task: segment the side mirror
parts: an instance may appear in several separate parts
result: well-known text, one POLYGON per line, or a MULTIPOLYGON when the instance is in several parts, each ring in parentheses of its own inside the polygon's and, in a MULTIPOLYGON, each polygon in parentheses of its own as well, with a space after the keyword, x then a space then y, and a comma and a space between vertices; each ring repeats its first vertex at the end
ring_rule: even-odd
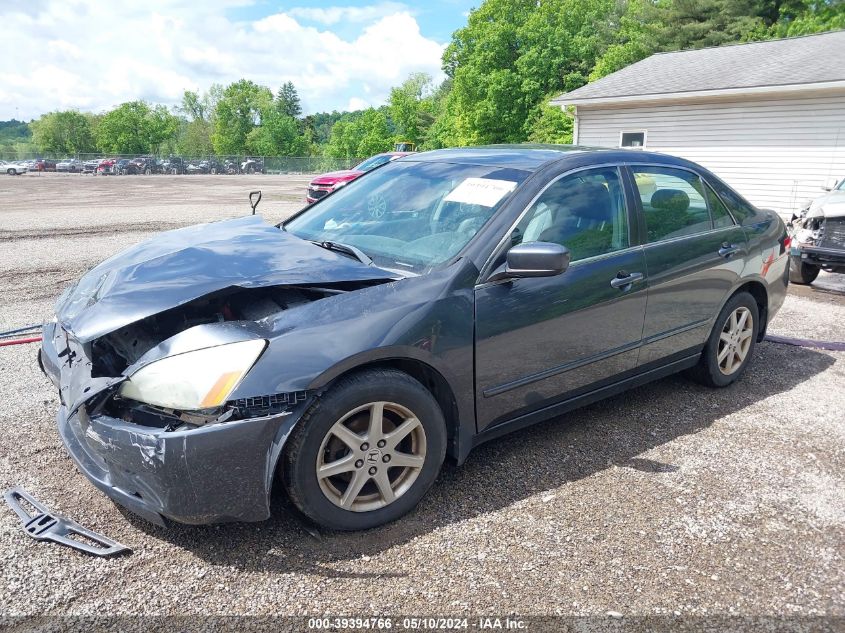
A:
POLYGON ((835 187, 838 182, 836 178, 828 178, 822 186, 822 190, 827 191, 832 191, 835 187))
POLYGON ((570 262, 570 253, 568 249, 560 244, 545 242, 529 242, 514 246, 507 252, 507 264, 492 274, 488 281, 495 281, 507 278, 543 277, 559 275, 566 271, 570 262))

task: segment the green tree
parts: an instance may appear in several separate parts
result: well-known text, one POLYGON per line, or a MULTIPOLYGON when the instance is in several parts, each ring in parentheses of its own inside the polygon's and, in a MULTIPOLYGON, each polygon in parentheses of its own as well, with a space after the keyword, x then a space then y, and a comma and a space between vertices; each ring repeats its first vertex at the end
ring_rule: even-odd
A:
POLYGON ((777 20, 765 35, 771 37, 790 37, 827 31, 845 29, 845 3, 841 0, 792 0, 791 2, 777 3, 777 20))
POLYGON ((573 139, 573 117, 559 107, 543 103, 533 112, 528 140, 537 143, 570 144, 573 139))
POLYGON ((399 86, 391 90, 389 102, 389 113, 396 130, 396 141, 410 141, 420 145, 423 141, 427 131, 434 121, 435 104, 433 78, 425 73, 414 73, 399 86))
POLYGON ((0 157, 7 158, 18 158, 30 153, 37 151, 37 149, 32 141, 32 132, 29 125, 24 122, 13 119, 8 121, 0 121, 0 157))
POLYGON ((168 111, 166 107, 162 105, 155 105, 150 110, 144 122, 146 126, 146 133, 149 151, 153 153, 157 153, 162 145, 167 142, 174 140, 179 128, 179 119, 168 111))
POLYGON ((310 149, 306 137, 302 134, 299 122, 294 118, 273 107, 268 107, 261 114, 261 125, 252 129, 247 136, 246 143, 247 150, 251 153, 266 156, 308 156, 310 149))
POLYGON ((210 90, 202 95, 192 91, 185 91, 181 103, 176 109, 186 118, 181 121, 175 146, 175 150, 180 154, 192 156, 202 156, 211 154, 214 150, 211 139, 213 128, 212 122, 215 116, 216 100, 212 94, 213 86, 210 90))
POLYGON ((616 15, 609 20, 610 27, 605 32, 608 45, 600 55, 589 75, 589 80, 594 81, 643 59, 656 52, 659 46, 659 6, 651 0, 629 0, 616 6, 616 15))
POLYGON ((94 133, 95 119, 93 115, 81 113, 75 110, 55 112, 44 115, 30 124, 33 141, 40 151, 69 154, 91 152, 96 148, 94 133))
POLYGON ((202 120, 207 120, 209 111, 207 99, 196 92, 186 90, 183 94, 181 105, 177 109, 191 121, 202 120))
POLYGON ((223 90, 216 105, 213 125, 212 144, 217 154, 243 154, 247 149, 247 137, 261 122, 261 115, 271 106, 273 99, 272 92, 267 88, 248 80, 242 79, 231 84, 223 90))
POLYGON ((450 118, 453 131, 450 135, 457 144, 475 144, 524 141, 530 133, 532 114, 548 94, 574 89, 585 83, 597 59, 607 44, 606 29, 600 28, 615 14, 615 0, 548 0, 538 3, 534 0, 486 0, 479 8, 471 12, 466 27, 456 31, 444 54, 444 70, 453 80, 443 116, 450 118))
POLYGON ((150 106, 145 101, 133 101, 122 104, 102 117, 96 129, 97 146, 104 152, 125 154, 156 153, 165 142, 174 138, 179 128, 179 119, 167 111, 163 105, 150 106))
POLYGON ((281 113, 289 117, 296 119, 300 117, 302 113, 301 102, 297 91, 293 83, 288 81, 281 86, 276 96, 276 107, 281 113))
POLYGON ((771 2, 767 0, 673 0, 660 6, 659 17, 658 42, 662 50, 673 50, 717 46, 728 43, 746 40, 756 30, 768 26, 773 18, 770 9, 771 2))
POLYGON ((338 158, 363 158, 371 155, 389 150, 392 145, 392 134, 388 122, 387 117, 383 111, 370 108, 363 111, 342 117, 332 128, 330 139, 326 149, 326 156, 338 158))
POLYGON ((198 119, 190 121, 181 121, 178 137, 175 144, 175 149, 179 154, 191 156, 204 156, 212 154, 214 150, 211 140, 212 128, 211 124, 207 121, 198 119))

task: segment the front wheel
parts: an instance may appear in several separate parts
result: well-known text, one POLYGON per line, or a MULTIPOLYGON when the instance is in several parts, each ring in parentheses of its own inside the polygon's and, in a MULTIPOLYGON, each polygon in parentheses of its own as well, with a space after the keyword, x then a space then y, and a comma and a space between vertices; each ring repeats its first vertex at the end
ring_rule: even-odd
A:
POLYGON ((320 525, 337 530, 358 530, 371 528, 397 519, 415 507, 433 483, 444 460, 446 447, 446 430, 442 411, 429 391, 409 375, 395 370, 369 370, 343 378, 317 400, 298 423, 285 447, 281 475, 288 495, 301 512, 320 525))
POLYGON ((790 256, 789 263, 789 278, 790 282, 802 285, 807 285, 812 283, 818 276, 821 269, 817 266, 811 265, 804 262, 798 257, 790 256))
POLYGON ((759 319, 759 308, 753 296, 746 292, 740 292, 729 299, 719 314, 703 351, 698 365, 690 370, 691 377, 705 385, 713 387, 724 387, 733 383, 744 373, 753 355, 760 326, 759 319))
POLYGON ((7 170, 7 174, 12 176, 16 175, 16 170, 12 168, 11 168, 7 170))

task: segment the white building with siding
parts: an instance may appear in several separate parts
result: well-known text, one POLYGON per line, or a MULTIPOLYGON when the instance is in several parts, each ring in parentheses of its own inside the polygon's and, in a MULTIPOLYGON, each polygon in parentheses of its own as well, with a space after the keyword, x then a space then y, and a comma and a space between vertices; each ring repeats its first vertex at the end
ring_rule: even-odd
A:
POLYGON ((698 162, 718 175, 756 205, 787 215, 811 198, 817 197, 828 180, 845 178, 845 30, 801 37, 696 50, 657 54, 555 99, 551 102, 562 107, 572 106, 575 118, 574 143, 587 146, 640 148, 676 155, 698 162))

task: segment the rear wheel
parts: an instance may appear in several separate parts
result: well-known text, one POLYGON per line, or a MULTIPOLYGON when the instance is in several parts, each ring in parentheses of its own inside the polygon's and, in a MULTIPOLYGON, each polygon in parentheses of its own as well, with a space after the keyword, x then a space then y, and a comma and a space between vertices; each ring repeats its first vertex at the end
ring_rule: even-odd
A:
POLYGON ((404 373, 393 370, 370 370, 344 378, 319 398, 298 423, 286 445, 282 467, 282 479, 291 500, 306 516, 326 527, 339 530, 355 530, 371 528, 397 519, 415 506, 434 482, 445 456, 446 434, 443 414, 434 398, 420 383, 404 373))
POLYGON ((817 266, 807 264, 802 261, 800 257, 790 256, 789 263, 789 278, 790 282, 803 285, 811 284, 818 276, 821 269, 817 266))
POLYGON ((719 314, 703 351, 698 365, 689 372, 691 377, 703 384, 713 387, 723 387, 733 383, 744 373, 753 355, 759 330, 759 308, 753 296, 745 292, 740 292, 730 299, 719 314))

